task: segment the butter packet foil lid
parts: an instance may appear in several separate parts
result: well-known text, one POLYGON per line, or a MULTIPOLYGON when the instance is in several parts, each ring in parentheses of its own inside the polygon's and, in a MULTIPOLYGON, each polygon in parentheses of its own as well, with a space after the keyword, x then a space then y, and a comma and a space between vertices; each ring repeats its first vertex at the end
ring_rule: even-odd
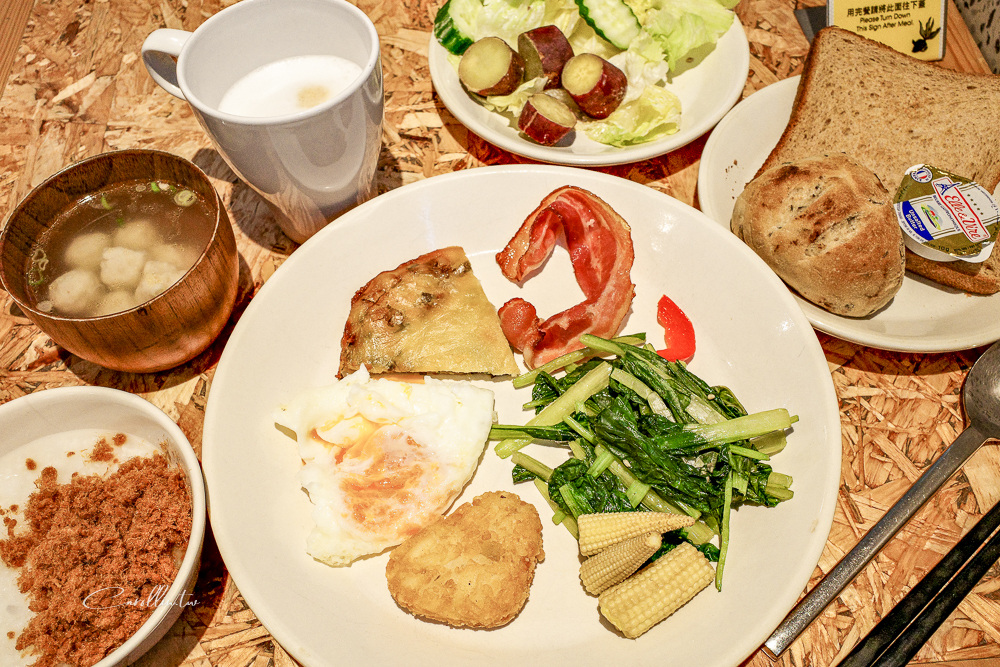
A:
POLYGON ((916 165, 907 171, 894 199, 894 206, 898 221, 904 233, 904 241, 907 248, 916 254, 933 261, 951 261, 960 260, 972 263, 984 262, 990 255, 1000 226, 1000 208, 994 198, 983 187, 968 179, 929 165, 916 165))

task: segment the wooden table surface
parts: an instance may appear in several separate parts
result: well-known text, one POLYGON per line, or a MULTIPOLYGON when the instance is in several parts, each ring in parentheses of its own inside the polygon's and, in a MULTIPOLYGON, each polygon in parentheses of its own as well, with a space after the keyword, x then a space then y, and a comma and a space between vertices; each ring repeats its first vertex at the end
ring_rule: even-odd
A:
MULTIPOLYGON (((0 8, 0 184, 0 212, 4 216, 34 186, 66 164, 104 151, 134 147, 160 148, 194 160, 209 173, 234 219, 240 253, 249 268, 234 323, 248 300, 297 247, 278 231, 263 202, 228 170, 186 106, 157 87, 144 70, 138 50, 144 37, 158 27, 192 30, 231 0, 2 0, 0 8)), ((983 349, 944 354, 907 354, 882 351, 818 334, 838 394, 843 436, 842 484, 833 529, 809 588, 844 555, 964 427, 959 393, 964 376, 983 349)), ((448 113, 434 93, 425 57, 434 14, 441 0, 360 0, 358 4, 373 19, 381 37, 386 100, 385 128, 377 178, 380 193, 438 174, 485 165, 525 162, 470 133, 448 113)), ((989 443, 956 475, 777 662, 783 666, 826 666, 836 663, 919 578, 1000 498, 1000 450, 989 443)), ((208 351, 184 366, 158 374, 134 375, 108 371, 60 350, 13 306, 7 294, 0 291, 0 403, 51 387, 87 384, 122 388, 146 398, 174 417, 200 454, 203 417, 215 367, 226 341, 226 332, 208 351)), ((246 606, 221 560, 209 532, 199 579, 193 595, 200 605, 187 609, 166 637, 142 660, 145 665, 285 666, 295 664, 246 606)), ((915 662, 974 666, 1000 665, 1000 577, 992 570, 918 655, 915 662)), ((737 10, 751 40, 751 69, 744 95, 799 72, 809 47, 793 15, 794 3, 786 0, 743 0, 737 10)), ((641 163, 601 169, 696 205, 696 178, 704 138, 673 153, 641 163)), ((989 72, 953 5, 949 14, 947 68, 989 72)), ((757 667, 772 664, 760 651, 745 663, 757 667)))

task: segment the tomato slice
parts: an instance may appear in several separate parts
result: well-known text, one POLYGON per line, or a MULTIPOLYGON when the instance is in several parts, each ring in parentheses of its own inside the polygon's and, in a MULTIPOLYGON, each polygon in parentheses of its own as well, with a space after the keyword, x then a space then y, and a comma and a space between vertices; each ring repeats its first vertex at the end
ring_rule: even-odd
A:
POLYGON ((660 356, 669 361, 687 360, 694 356, 695 348, 695 333, 692 323, 684 313, 671 299, 664 295, 658 302, 657 315, 657 322, 664 327, 665 349, 656 351, 660 356))

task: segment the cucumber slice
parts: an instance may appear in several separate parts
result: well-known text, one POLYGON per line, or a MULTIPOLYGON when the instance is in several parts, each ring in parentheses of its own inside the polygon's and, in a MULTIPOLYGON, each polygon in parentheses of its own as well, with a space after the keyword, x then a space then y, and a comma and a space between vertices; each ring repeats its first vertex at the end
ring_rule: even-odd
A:
POLYGON ((621 0, 575 0, 581 16, 595 31, 598 35, 620 49, 626 50, 633 39, 637 37, 641 30, 641 25, 630 7, 621 0))
POLYGON ((434 24, 434 34, 439 43, 453 55, 462 55, 474 41, 474 27, 477 15, 482 9, 482 0, 448 0, 436 14, 434 24))

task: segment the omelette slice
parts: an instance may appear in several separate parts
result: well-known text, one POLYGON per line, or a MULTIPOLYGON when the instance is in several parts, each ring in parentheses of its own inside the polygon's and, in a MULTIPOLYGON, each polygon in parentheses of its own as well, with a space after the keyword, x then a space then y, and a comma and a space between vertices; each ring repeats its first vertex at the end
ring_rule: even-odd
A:
POLYGON ((463 249, 455 246, 433 251, 403 264, 393 270, 380 273, 355 294, 344 330, 339 373, 344 376, 365 365, 371 374, 390 373, 447 373, 503 375, 515 375, 519 372, 510 347, 501 330, 496 310, 487 298, 463 249))

